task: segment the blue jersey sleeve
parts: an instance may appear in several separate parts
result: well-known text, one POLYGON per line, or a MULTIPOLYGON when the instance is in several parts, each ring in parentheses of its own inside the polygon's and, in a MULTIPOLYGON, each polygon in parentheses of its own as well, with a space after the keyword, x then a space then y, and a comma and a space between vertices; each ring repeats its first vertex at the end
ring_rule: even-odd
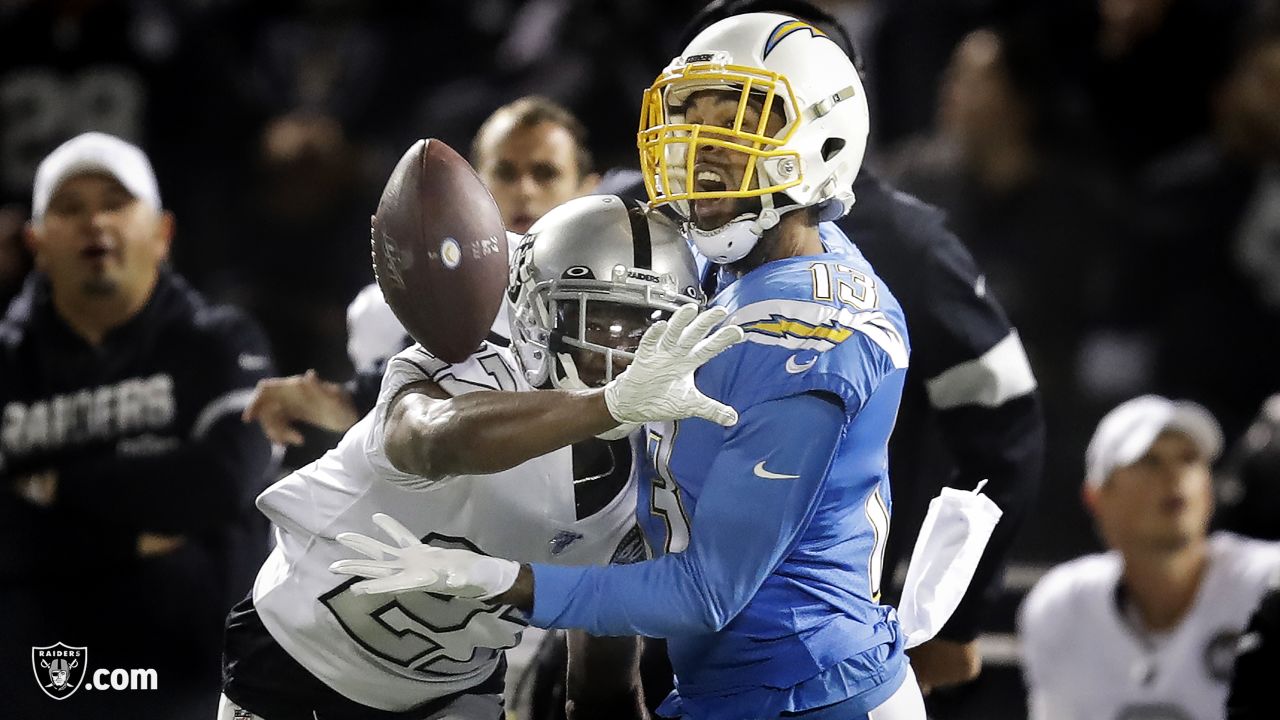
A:
POLYGON ((758 404, 744 412, 712 464, 693 522, 687 550, 630 566, 574 567, 533 564, 535 600, 530 621, 540 627, 579 628, 598 635, 641 635, 665 637, 718 631, 738 614, 787 553, 809 523, 845 424, 845 410, 825 394, 808 393, 758 404))

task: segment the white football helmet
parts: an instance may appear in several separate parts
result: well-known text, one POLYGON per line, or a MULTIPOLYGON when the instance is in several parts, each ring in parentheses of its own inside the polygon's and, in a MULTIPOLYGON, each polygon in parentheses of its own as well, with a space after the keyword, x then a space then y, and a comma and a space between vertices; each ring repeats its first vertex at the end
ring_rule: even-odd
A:
POLYGON ((671 204, 687 222, 691 216, 691 200, 760 197, 761 210, 742 214, 717 229, 701 230, 688 221, 685 228, 701 252, 716 263, 732 263, 748 254, 763 232, 777 225, 783 213, 817 205, 821 222, 842 217, 853 203, 852 183, 861 166, 869 132, 869 114, 865 93, 854 65, 835 42, 809 23, 773 13, 750 13, 724 19, 706 28, 666 68, 644 95, 638 138, 640 160, 646 188, 653 205, 671 204), (746 153, 749 162, 740 186, 699 192, 692 179, 699 148, 718 147, 746 153), (702 90, 728 90, 740 93, 739 110, 732 127, 686 123, 683 104, 692 93, 702 90), (774 136, 763 135, 769 112, 780 104, 786 123, 774 136), (762 103, 758 127, 743 127, 748 98, 762 103))
POLYGON ((693 256, 676 223, 639 202, 602 194, 574 199, 551 210, 531 227, 514 253, 507 298, 511 301, 511 338, 515 357, 531 386, 579 389, 612 380, 615 359, 632 359, 631 351, 645 328, 687 303, 698 303, 703 299, 693 256), (578 365, 590 361, 598 371, 593 377, 578 365))

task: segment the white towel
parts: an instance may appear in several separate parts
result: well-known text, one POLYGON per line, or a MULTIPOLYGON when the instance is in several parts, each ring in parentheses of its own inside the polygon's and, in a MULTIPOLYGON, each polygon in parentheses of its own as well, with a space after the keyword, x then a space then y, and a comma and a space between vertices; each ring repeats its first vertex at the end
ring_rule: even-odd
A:
POLYGON ((980 493, 987 480, 983 480, 972 492, 943 487, 941 495, 933 499, 913 550, 901 599, 897 612, 901 629, 905 635, 907 648, 915 647, 934 637, 952 615, 968 587, 987 543, 1002 513, 994 502, 980 493))

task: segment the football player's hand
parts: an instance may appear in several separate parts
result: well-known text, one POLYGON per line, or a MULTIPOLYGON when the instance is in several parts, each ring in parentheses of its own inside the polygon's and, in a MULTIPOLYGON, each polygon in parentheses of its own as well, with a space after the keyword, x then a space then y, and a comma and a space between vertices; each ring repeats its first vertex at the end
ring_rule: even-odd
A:
POLYGON ((728 313, 718 306, 699 314, 695 305, 689 304, 680 308, 666 321, 658 321, 644 333, 629 367, 605 387, 605 401, 611 415, 621 423, 640 423, 698 417, 729 427, 737 422, 737 413, 732 407, 715 401, 700 392, 694 384, 694 372, 722 351, 745 338, 743 331, 737 326, 724 327, 707 337, 712 328, 724 320, 728 313))
POLYGON ((297 422, 304 422, 332 432, 345 432, 359 419, 350 395, 341 385, 321 380, 314 370, 308 370, 305 374, 259 381, 252 400, 241 416, 244 422, 258 421, 271 442, 289 445, 302 445, 303 437, 293 425, 297 422))
POLYGON ((370 559, 339 560, 330 565, 331 572, 368 578, 351 586, 354 594, 396 593, 412 591, 422 591, 467 598, 488 599, 511 588, 519 572, 519 563, 459 549, 440 548, 424 544, 408 529, 388 515, 376 513, 372 520, 395 542, 394 546, 358 533, 340 533, 335 540, 370 559))

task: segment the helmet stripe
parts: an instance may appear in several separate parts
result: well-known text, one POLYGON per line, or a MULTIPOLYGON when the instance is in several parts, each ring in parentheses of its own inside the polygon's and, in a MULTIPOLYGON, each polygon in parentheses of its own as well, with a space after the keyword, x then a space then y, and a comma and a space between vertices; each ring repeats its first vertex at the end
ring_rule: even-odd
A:
POLYGON ((634 257, 634 267, 638 269, 652 269, 652 247, 648 220, 645 209, 641 203, 633 198, 625 198, 631 229, 634 257))

